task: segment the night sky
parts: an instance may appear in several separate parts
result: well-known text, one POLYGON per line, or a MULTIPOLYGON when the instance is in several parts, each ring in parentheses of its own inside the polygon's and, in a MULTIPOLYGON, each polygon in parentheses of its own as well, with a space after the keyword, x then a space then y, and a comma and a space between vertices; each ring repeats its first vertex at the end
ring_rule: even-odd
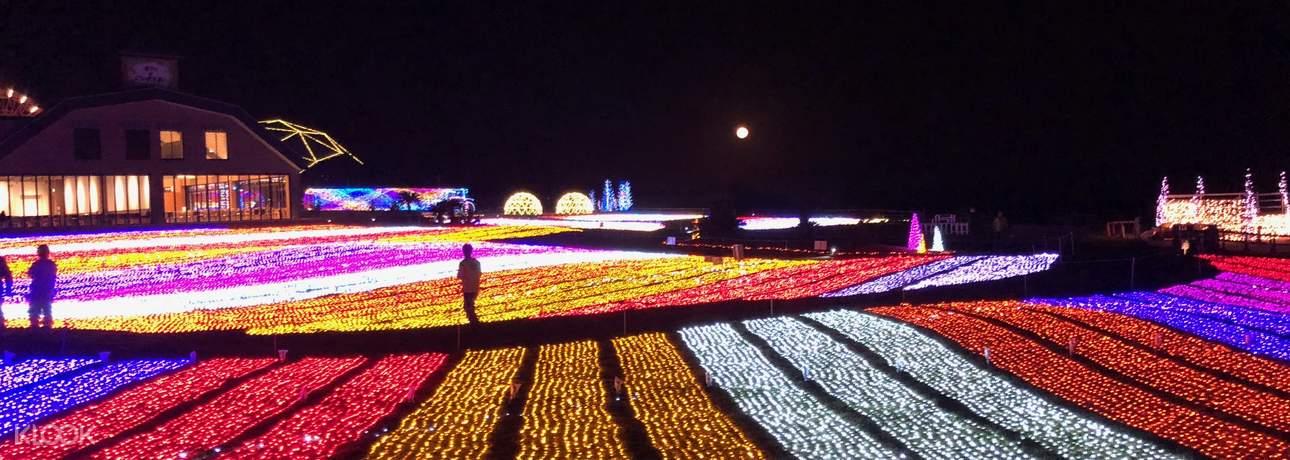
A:
POLYGON ((416 2, 326 10, 323 2, 168 2, 156 4, 0 0, 0 79, 27 91, 46 107, 63 98, 118 89, 118 50, 138 50, 181 55, 180 89, 242 106, 256 117, 281 117, 330 132, 368 162, 367 168, 336 162, 325 173, 368 184, 468 186, 487 208, 521 187, 552 199, 565 190, 588 190, 607 177, 632 179, 638 204, 647 207, 706 206, 733 191, 744 205, 771 208, 1004 209, 1017 219, 1056 221, 1075 214, 1110 217, 1150 216, 1160 176, 1169 173, 1177 191, 1189 192, 1196 174, 1205 174, 1210 191, 1239 191, 1244 167, 1254 167, 1260 191, 1275 191, 1276 174, 1290 162, 1290 16, 1286 2, 1211 2, 1207 7, 1184 2, 948 2, 943 6, 869 6, 683 2, 626 7, 612 2, 542 5, 525 2, 416 2), (752 127, 752 138, 737 143, 732 131, 741 122, 752 127))

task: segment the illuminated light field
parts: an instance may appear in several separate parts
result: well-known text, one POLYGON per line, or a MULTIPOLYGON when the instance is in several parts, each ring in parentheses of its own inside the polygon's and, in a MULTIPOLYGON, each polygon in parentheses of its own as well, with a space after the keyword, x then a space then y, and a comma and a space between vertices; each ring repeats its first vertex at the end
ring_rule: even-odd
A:
POLYGON ((364 362, 364 358, 306 358, 299 361, 275 368, 266 373, 254 378, 179 416, 149 430, 121 440, 106 448, 91 454, 90 458, 110 459, 123 458, 172 458, 193 457, 216 448, 232 440, 260 422, 283 413, 305 397, 364 362))
MULTIPOLYGON (((1148 293, 1130 293, 1114 297, 1098 296, 1064 299, 1038 299, 1034 301, 1054 305, 1112 312, 1158 323, 1196 335, 1202 338, 1255 354, 1264 355, 1290 361, 1290 341, 1280 335, 1249 325, 1262 318, 1242 314, 1240 307, 1208 303, 1208 307, 1222 310, 1244 318, 1241 323, 1234 323, 1212 314, 1197 313, 1201 309, 1181 309, 1174 306, 1201 303, 1187 299, 1148 293)), ((1285 325, 1283 321, 1272 320, 1271 324, 1285 325)))
POLYGON ((367 458, 380 459, 400 459, 423 458, 433 453, 443 458, 466 459, 482 459, 489 448, 489 437, 500 418, 502 408, 525 353, 522 347, 467 352, 434 391, 432 396, 421 403, 400 421, 398 427, 378 439, 371 448, 367 458))
MULTIPOLYGON (((891 255, 829 260, 729 259, 713 264, 700 257, 650 252, 603 250, 497 242, 577 230, 563 228, 499 226, 445 228, 423 227, 354 227, 323 225, 249 229, 205 229, 125 232, 0 239, 0 249, 24 252, 10 262, 17 275, 14 292, 2 305, 10 327, 25 327, 25 298, 31 282, 23 274, 32 257, 26 253, 36 241, 50 244, 60 268, 55 327, 145 333, 177 333, 237 329, 253 334, 380 331, 444 327, 466 324, 455 275, 462 242, 472 242, 486 274, 477 307, 481 321, 492 322, 541 317, 586 315, 734 300, 782 300, 812 297, 935 265, 943 256, 891 255)), ((946 284, 1004 277, 1035 270, 1039 255, 983 263, 971 274, 941 281, 946 284)), ((658 215, 614 215, 629 221, 658 215)), ((601 222, 608 215, 577 216, 601 222)))
POLYGON ((98 362, 97 360, 77 358, 53 359, 36 358, 26 360, 13 364, 0 367, 0 394, 6 393, 13 389, 45 380, 59 374, 77 369, 98 362))
POLYGON ((1064 308, 1030 305, 1026 308, 1057 315, 1088 327, 1118 335, 1139 346, 1149 348, 1203 368, 1220 371, 1244 380, 1290 393, 1290 380, 1284 378, 1290 374, 1290 366, 1226 347, 1218 346, 1193 336, 1148 321, 1074 308, 1064 308))
POLYGON ((802 458, 831 458, 840 456, 868 458, 896 458, 897 454, 882 445, 864 429, 844 419, 813 396, 796 386, 790 377, 781 373, 754 347, 743 339, 728 324, 685 328, 680 331, 685 344, 697 357, 704 370, 710 374, 714 384, 729 394, 741 411, 763 427, 792 455, 802 458))
POLYGON ((1153 444, 1117 431, 1100 420, 1050 402, 1034 392, 1020 387, 994 373, 973 364, 941 343, 904 324, 889 319, 847 310, 804 315, 846 335, 873 351, 889 363, 946 396, 961 402, 974 412, 1004 427, 1025 435, 1065 458, 1132 458, 1136 459, 1173 458, 1173 454, 1153 444))
POLYGON ((876 278, 867 282, 825 294, 821 297, 839 297, 886 292, 902 288, 926 278, 981 259, 984 256, 956 256, 921 265, 907 270, 876 278))
POLYGON ((218 358, 200 362, 188 368, 147 381, 97 403, 89 404, 56 419, 41 423, 38 429, 59 433, 83 433, 83 435, 50 444, 20 444, 9 438, 0 443, 0 458, 51 459, 62 458, 78 450, 83 449, 151 421, 165 411, 215 390, 232 379, 240 377, 274 363, 271 359, 218 358))
POLYGON ((1075 340, 1074 355, 1086 358, 1110 371, 1200 406, 1234 416, 1276 430, 1286 430, 1290 425, 1290 401, 1270 392, 1224 379, 1219 375, 1158 358, 1151 352, 1089 329, 1083 328, 1064 321, 1055 321, 1043 313, 1023 308, 1016 308, 1017 304, 981 302, 973 305, 947 304, 945 308, 994 319, 1044 338, 1054 345, 1063 346, 1075 340))
MULTIPOLYGON (((1290 361, 1290 282, 1280 278, 1290 277, 1290 261, 1274 258, 1235 256, 1208 256, 1202 256, 1222 271, 1216 277, 1164 288, 1157 292, 1126 292, 1107 296, 1099 295, 1071 298, 1035 299, 1034 302, 1061 307, 1113 312, 1166 326, 1249 353, 1290 361)), ((1054 311, 1067 316, 1081 313, 1054 311)), ((1130 337, 1128 330, 1122 334, 1130 337)), ((1165 333, 1153 328, 1156 333, 1165 333)))
MULTIPOLYGON (((823 312, 681 328, 675 342, 667 332, 612 338, 621 376, 601 367, 599 341, 584 341, 465 351, 450 369, 443 369, 447 355, 421 354, 339 358, 306 357, 289 363, 265 358, 219 358, 191 363, 186 360, 145 360, 98 363, 0 395, 1 418, 11 431, 34 422, 46 430, 88 431, 89 437, 55 448, 3 439, 0 456, 19 458, 348 458, 365 451, 367 458, 487 458, 499 444, 519 448, 518 458, 627 458, 626 431, 633 430, 664 458, 770 458, 782 452, 808 458, 1109 458, 1158 459, 1191 456, 1161 438, 1214 458, 1276 458, 1290 451, 1286 427, 1290 365, 1223 346, 1159 324, 1081 305, 1085 300, 980 301, 823 312), (610 415, 611 381, 620 376, 633 424, 610 415), (443 380, 417 400, 412 391, 443 370, 443 380), (504 414, 513 390, 528 392, 523 407, 504 414), (532 377, 519 381, 526 365, 532 365, 532 377)), ((59 362, 30 360, 26 373, 41 363, 63 370, 59 362)), ((1097 301, 1126 301, 1106 295, 1097 301)))
POLYGON ((903 444, 924 458, 939 459, 968 457, 983 458, 1030 458, 1017 443, 1005 439, 1005 434, 936 407, 935 403, 917 394, 826 335, 800 322, 785 318, 771 318, 743 322, 749 330, 767 342, 775 352, 792 362, 796 368, 853 409, 870 418, 884 431, 893 435, 903 444))
POLYGON ((1290 281, 1290 261, 1284 259, 1263 257, 1243 256, 1202 255, 1201 258, 1206 260, 1221 271, 1230 272, 1283 281, 1290 281))
POLYGON ((664 458, 690 458, 694 453, 701 452, 714 457, 734 459, 763 459, 764 455, 731 420, 712 404, 675 346, 664 334, 655 333, 613 339, 623 370, 626 390, 636 418, 642 422, 652 444, 664 458))
POLYGON ((1037 255, 1009 256, 990 256, 952 269, 946 272, 932 276, 905 287, 906 291, 931 287, 956 285, 1004 279, 1019 276, 1040 272, 1048 269, 1059 257, 1055 254, 1039 254, 1037 255))
POLYGON ((775 269, 751 270, 738 276, 728 272, 714 272, 711 277, 703 277, 685 289, 655 289, 656 292, 637 298, 600 304, 576 310, 549 313, 543 316, 562 316, 654 308, 665 306, 681 306, 738 299, 747 300, 783 300, 816 296, 833 290, 842 285, 850 286, 878 276, 911 268, 937 260, 937 257, 914 257, 892 256, 880 258, 865 258, 818 262, 798 261, 774 261, 782 266, 775 269))
POLYGON ((1290 314, 1253 309, 1158 293, 1143 292, 1114 293, 1116 298, 1152 304, 1171 312, 1224 322, 1236 326, 1254 331, 1264 332, 1290 338, 1290 314))
POLYGON ((606 408, 609 396, 602 380, 598 357, 599 346, 594 340, 548 345, 540 347, 532 384, 527 397, 522 417, 524 421, 519 434, 519 453, 516 459, 587 458, 609 459, 627 457, 620 430, 606 408))
POLYGON ((586 229, 596 229, 626 231, 649 232, 660 230, 665 228, 667 222, 688 221, 705 217, 701 214, 683 213, 610 213, 608 214, 594 214, 530 217, 510 217, 481 219, 481 223, 488 225, 555 227, 586 229))
MULTIPOLYGON (((1190 404, 1183 404, 1172 398, 1168 399, 1121 380, 1125 377, 1100 372, 1014 332, 970 316, 938 308, 903 306, 875 308, 870 311, 930 329, 981 357, 988 349, 990 364, 1046 391, 1108 418, 1152 433, 1196 450, 1208 456, 1223 458, 1276 458, 1290 451, 1290 444, 1283 438, 1211 415, 1190 404)), ((971 308, 1018 309, 1018 302, 980 302, 967 303, 949 308, 971 308)))
POLYGON ((66 378, 51 379, 30 387, 11 392, 0 398, 0 437, 8 438, 13 432, 78 406, 101 398, 123 387, 159 374, 181 368, 189 364, 187 360, 154 359, 150 360, 133 360, 109 363, 66 378))
POLYGON ((359 211, 388 210, 397 206, 398 209, 416 211, 430 211, 438 202, 454 197, 466 198, 469 190, 462 188, 309 188, 304 191, 303 204, 307 208, 323 211, 359 211), (416 200, 409 203, 403 202, 401 194, 415 194, 416 200))
MULTIPOLYGON (((745 230, 774 230, 795 228, 800 225, 800 217, 750 216, 738 217, 741 222, 739 227, 745 230)), ((864 219, 848 217, 828 216, 813 216, 808 219, 810 223, 822 227, 833 226, 856 225, 866 221, 864 219)), ((887 221, 883 218, 882 222, 887 221)))
POLYGON ((382 358, 329 393, 317 403, 293 412, 290 417, 278 422, 266 433, 248 440, 220 457, 253 459, 268 458, 282 459, 289 458, 304 459, 327 458, 334 456, 344 446, 360 439, 361 435, 390 413, 413 391, 442 366, 446 356, 441 354, 422 354, 418 355, 395 355, 382 358))

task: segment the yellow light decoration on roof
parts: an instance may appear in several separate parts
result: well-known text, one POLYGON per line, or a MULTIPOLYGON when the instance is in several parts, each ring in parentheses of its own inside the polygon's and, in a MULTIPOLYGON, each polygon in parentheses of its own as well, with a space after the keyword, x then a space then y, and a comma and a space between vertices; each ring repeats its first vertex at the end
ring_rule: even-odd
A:
POLYGON ((280 119, 271 119, 260 122, 268 132, 284 133, 279 140, 285 142, 294 138, 299 139, 304 148, 306 154, 303 158, 307 163, 304 169, 308 169, 324 161, 343 156, 348 156, 359 164, 364 164, 359 158, 325 132, 280 119))
POLYGON ((517 192, 509 197, 504 203, 503 212, 504 215, 539 215, 543 214, 543 208, 539 199, 533 194, 526 192, 517 192))
POLYGON ((555 213, 563 215, 586 214, 592 214, 595 210, 593 202, 587 195, 577 192, 572 192, 564 194, 557 202, 555 213))
POLYGON ((36 101, 26 94, 22 94, 9 86, 0 96, 0 117, 33 117, 41 110, 36 101))

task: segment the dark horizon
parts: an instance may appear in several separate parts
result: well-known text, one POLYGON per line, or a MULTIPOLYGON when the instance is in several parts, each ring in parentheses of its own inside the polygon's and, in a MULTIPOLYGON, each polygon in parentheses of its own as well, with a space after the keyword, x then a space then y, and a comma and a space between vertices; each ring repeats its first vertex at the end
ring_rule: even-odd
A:
POLYGON ((733 188, 746 206, 787 209, 799 207, 1006 211, 1017 220, 1051 220, 1075 213, 1111 218, 1150 217, 1160 177, 1169 174, 1175 193, 1190 191, 1196 175, 1205 175, 1210 192, 1238 192, 1245 167, 1253 168, 1259 192, 1274 192, 1290 138, 1290 20, 1285 3, 1212 5, 979 3, 933 7, 775 8, 748 4, 667 6, 405 5, 326 10, 313 3, 244 5, 167 3, 131 8, 119 2, 10 2, 0 38, 0 84, 14 84, 49 108, 60 99, 119 89, 118 51, 133 50, 181 55, 180 90, 240 105, 257 118, 279 117, 327 131, 369 163, 359 172, 338 158, 326 170, 366 184, 466 185, 484 206, 497 206, 513 190, 530 189, 550 200, 565 190, 587 191, 606 178, 631 180, 640 207, 703 207, 733 188), (740 122, 752 127, 751 139, 737 142, 732 133, 740 122))

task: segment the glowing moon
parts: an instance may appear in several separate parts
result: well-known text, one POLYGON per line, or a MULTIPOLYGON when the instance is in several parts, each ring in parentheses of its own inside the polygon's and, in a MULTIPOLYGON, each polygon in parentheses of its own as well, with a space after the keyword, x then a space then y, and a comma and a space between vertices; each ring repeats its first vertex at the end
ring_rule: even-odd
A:
POLYGON ((749 129, 745 126, 741 126, 736 127, 735 133, 736 137, 740 139, 744 139, 748 137, 750 133, 749 129))

